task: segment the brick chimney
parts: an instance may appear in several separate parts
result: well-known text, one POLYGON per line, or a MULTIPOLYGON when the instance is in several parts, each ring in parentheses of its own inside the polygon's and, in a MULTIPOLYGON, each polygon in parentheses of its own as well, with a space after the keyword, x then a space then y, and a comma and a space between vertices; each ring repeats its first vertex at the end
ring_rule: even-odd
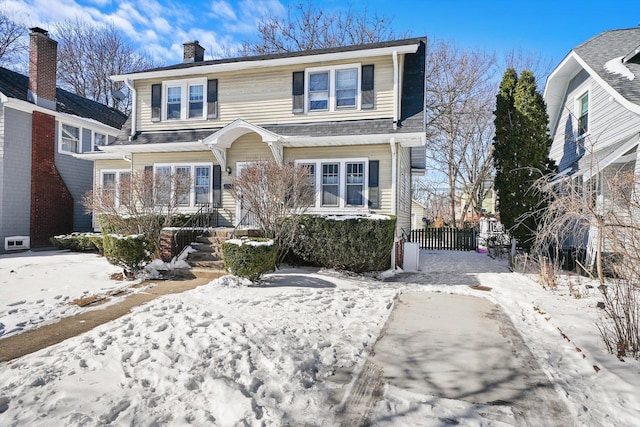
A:
POLYGON ((47 31, 41 28, 33 27, 30 34, 29 76, 28 100, 35 104, 52 110, 56 110, 56 85, 57 63, 57 42, 49 37, 47 31))
POLYGON ((195 41, 183 43, 184 49, 183 59, 183 63, 202 62, 204 59, 204 54, 205 48, 202 47, 196 39, 195 41))

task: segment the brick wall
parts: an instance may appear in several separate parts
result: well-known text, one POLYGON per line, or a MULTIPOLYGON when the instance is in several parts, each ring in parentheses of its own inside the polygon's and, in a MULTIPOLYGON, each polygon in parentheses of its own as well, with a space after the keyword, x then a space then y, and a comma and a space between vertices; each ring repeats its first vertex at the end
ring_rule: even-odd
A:
POLYGON ((38 28, 34 28, 30 34, 29 82, 29 91, 35 94, 40 98, 55 102, 56 98, 57 50, 57 43, 54 39, 49 38, 47 32, 38 28))
POLYGON ((72 232, 73 224, 73 199, 55 165, 54 156, 56 147, 55 122, 54 116, 34 111, 32 122, 32 157, 31 180, 31 202, 30 225, 31 247, 40 247, 50 245, 48 238, 54 235, 72 232))

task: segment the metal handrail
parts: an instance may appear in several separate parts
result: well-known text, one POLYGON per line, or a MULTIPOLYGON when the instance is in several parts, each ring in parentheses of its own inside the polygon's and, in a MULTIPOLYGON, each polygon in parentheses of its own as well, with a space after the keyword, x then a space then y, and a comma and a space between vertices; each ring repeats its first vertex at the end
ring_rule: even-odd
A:
POLYGON ((215 220, 213 226, 216 226, 218 221, 218 206, 212 206, 208 202, 201 205, 197 212, 193 215, 173 234, 174 238, 174 244, 178 259, 191 242, 186 242, 186 243, 179 238, 181 232, 183 232, 187 229, 196 229, 200 228, 201 230, 200 236, 204 235, 207 229, 212 226, 211 219, 212 214, 215 214, 215 220))
POLYGON ((245 220, 253 215, 253 213, 251 210, 247 210, 243 217, 240 220, 236 225, 233 230, 231 234, 231 238, 235 238, 236 232, 240 226, 247 225, 255 225, 253 221, 250 222, 245 220))

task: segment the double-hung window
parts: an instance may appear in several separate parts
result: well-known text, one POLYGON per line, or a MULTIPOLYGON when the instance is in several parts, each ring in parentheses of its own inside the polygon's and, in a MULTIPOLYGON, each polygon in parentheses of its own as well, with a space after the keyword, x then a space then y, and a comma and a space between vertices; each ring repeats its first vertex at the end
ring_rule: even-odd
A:
POLYGON ((188 114, 188 118, 203 118, 204 94, 204 84, 192 84, 187 87, 189 87, 189 97, 188 114))
POLYGON ((317 208, 361 208, 367 205, 368 159, 329 159, 327 160, 300 160, 295 163, 307 168, 309 181, 316 190, 315 202, 313 206, 317 208))
POLYGON ((340 163, 322 163, 322 206, 339 206, 340 169, 340 163))
POLYGON ((306 110, 310 112, 317 111, 334 111, 342 109, 360 109, 360 80, 361 68, 359 64, 350 64, 327 68, 313 68, 307 69, 307 78, 305 79, 306 89, 306 110))
POLYGON ((578 137, 582 137, 584 135, 588 132, 589 118, 589 93, 587 92, 579 98, 577 103, 578 113, 578 137))
POLYGON ((98 150, 98 147, 103 146, 107 144, 107 135, 103 133, 94 132, 94 150, 98 150))
POLYGON ((310 73, 309 76, 309 110, 314 111, 329 110, 329 71, 324 72, 310 73))
POLYGON ((128 206, 131 201, 130 199, 131 195, 131 172, 128 170, 103 170, 102 172, 101 187, 104 203, 114 208, 122 206, 128 206))
POLYGON ((168 81, 163 83, 164 93, 163 116, 164 120, 206 119, 206 112, 204 107, 206 102, 206 87, 207 83, 206 79, 196 79, 194 80, 188 80, 168 81))
POLYGON ((196 164, 163 164, 154 166, 154 186, 156 203, 161 205, 174 204, 182 208, 196 207, 212 201, 212 164, 207 164, 198 163, 196 164))
POLYGON ((346 163, 346 202, 347 206, 364 206, 364 172, 365 166, 363 162, 355 162, 353 163, 346 163))
POLYGON ((358 69, 354 68, 349 68, 351 69, 336 70, 336 108, 356 108, 358 75, 358 69))
POLYGON ((60 148, 62 152, 71 153, 81 153, 80 134, 80 129, 81 128, 69 125, 63 124, 61 126, 61 143, 60 148))

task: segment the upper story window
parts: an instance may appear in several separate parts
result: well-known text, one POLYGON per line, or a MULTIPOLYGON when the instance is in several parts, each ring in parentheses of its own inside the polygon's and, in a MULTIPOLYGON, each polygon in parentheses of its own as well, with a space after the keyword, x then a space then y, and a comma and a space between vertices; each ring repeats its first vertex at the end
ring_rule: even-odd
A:
POLYGON ((162 83, 164 88, 163 93, 165 101, 162 105, 162 116, 164 120, 206 119, 204 105, 206 102, 206 89, 207 81, 203 79, 191 80, 170 81, 162 83))
POLYGON ((589 127, 589 93, 587 92, 579 98, 577 103, 578 115, 578 138, 588 133, 589 127))
POLYGON ((108 140, 108 136, 106 134, 102 133, 94 132, 94 142, 93 147, 94 145, 94 151, 98 149, 98 147, 102 146, 107 145, 108 140))
POLYGON ((310 112, 317 111, 335 111, 341 109, 360 109, 360 87, 359 83, 360 79, 361 68, 360 64, 350 64, 333 67, 311 68, 306 70, 306 77, 305 81, 306 111, 310 112))
POLYGON ((151 85, 151 122, 180 120, 201 120, 213 118, 217 118, 218 110, 218 79, 213 79, 198 78, 186 80, 173 80, 151 85))
POLYGON ((81 153, 80 128, 69 125, 63 124, 61 126, 61 141, 60 148, 61 152, 72 153, 81 153))

